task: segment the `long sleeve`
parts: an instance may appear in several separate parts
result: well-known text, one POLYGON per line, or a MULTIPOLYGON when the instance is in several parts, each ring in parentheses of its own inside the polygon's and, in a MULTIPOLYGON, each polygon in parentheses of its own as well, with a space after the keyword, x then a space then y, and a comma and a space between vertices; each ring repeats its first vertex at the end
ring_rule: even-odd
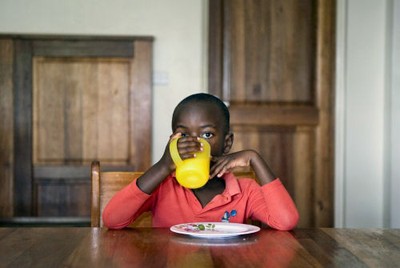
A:
POLYGON ((287 191, 284 186, 279 179, 275 179, 275 180, 261 187, 264 199, 264 205, 255 205, 254 211, 254 216, 267 224, 271 227, 280 230, 290 230, 294 228, 297 224, 299 219, 299 214, 295 205, 292 199, 287 191))
POLYGON ((123 228, 127 226, 131 223, 142 213, 149 210, 150 206, 151 196, 145 193, 138 188, 136 184, 136 180, 131 182, 131 183, 115 194, 106 206, 103 212, 103 222, 105 226, 111 229, 119 229, 123 228))
POLYGON ((152 223, 154 227, 169 227, 176 224, 187 222, 214 221, 221 221, 227 211, 235 211, 235 215, 230 218, 230 222, 245 223, 250 218, 261 221, 278 230, 289 230, 295 227, 299 218, 297 210, 289 194, 279 179, 273 181, 261 187, 254 179, 236 179, 233 174, 226 174, 224 177, 226 184, 225 192, 216 196, 203 208, 192 191, 179 185, 171 175, 165 179, 155 192, 149 195, 141 191, 137 186, 135 180, 116 194, 105 207, 103 214, 103 221, 105 226, 112 229, 124 228, 130 224, 145 211, 152 211, 152 223))

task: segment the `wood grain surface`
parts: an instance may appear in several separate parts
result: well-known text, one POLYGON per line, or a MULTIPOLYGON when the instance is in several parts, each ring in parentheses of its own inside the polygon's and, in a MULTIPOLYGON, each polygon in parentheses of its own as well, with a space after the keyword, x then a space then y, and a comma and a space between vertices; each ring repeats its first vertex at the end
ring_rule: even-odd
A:
POLYGON ((99 160, 107 166, 135 170, 145 170, 151 165, 152 57, 152 37, 63 36, 15 35, 0 35, 0 112, 2 119, 0 126, 0 218, 11 218, 50 217, 62 219, 67 218, 88 218, 90 214, 90 163, 94 160, 99 160))
POLYGON ((0 228, 0 259, 1 267, 159 267, 397 267, 400 262, 400 229, 297 229, 290 232, 286 232, 264 229, 255 234, 247 236, 239 236, 227 239, 200 239, 172 233, 169 229, 161 228, 135 228, 119 230, 108 230, 104 228, 0 228))
POLYGON ((252 148, 259 152, 288 189, 296 204, 301 216, 298 226, 303 228, 316 227, 333 227, 333 173, 334 161, 333 146, 334 57, 335 38, 334 34, 335 16, 335 0, 270 0, 266 1, 252 0, 235 0, 229 1, 215 0, 209 3, 209 91, 223 99, 229 106, 231 113, 231 123, 235 138, 232 151, 252 148))

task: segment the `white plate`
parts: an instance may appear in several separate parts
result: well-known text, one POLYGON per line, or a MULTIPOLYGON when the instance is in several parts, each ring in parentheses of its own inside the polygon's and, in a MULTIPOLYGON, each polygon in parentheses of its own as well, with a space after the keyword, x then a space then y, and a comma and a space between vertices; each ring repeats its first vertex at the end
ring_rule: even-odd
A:
POLYGON ((234 223, 212 222, 197 222, 193 223, 178 224, 171 227, 170 230, 175 233, 193 236, 195 237, 212 238, 219 238, 230 237, 249 234, 254 233, 259 231, 261 229, 258 227, 253 225, 234 223))

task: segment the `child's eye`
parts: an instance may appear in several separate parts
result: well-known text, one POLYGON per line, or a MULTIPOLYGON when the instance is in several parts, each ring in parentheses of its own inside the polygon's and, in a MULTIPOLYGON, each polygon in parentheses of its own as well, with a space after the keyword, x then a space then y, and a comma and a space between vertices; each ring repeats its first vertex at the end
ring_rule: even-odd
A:
POLYGON ((189 134, 183 133, 181 133, 181 137, 187 137, 188 135, 189 134))
POLYGON ((213 137, 213 134, 208 132, 209 133, 205 133, 201 135, 202 138, 209 139, 213 137))

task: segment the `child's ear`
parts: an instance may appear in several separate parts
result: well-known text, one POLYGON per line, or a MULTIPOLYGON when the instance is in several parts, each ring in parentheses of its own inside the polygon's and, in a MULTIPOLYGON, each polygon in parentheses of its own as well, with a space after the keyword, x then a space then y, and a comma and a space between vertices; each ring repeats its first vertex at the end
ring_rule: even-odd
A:
POLYGON ((225 136, 224 149, 224 154, 230 153, 229 152, 233 144, 234 136, 232 132, 230 132, 225 136))

